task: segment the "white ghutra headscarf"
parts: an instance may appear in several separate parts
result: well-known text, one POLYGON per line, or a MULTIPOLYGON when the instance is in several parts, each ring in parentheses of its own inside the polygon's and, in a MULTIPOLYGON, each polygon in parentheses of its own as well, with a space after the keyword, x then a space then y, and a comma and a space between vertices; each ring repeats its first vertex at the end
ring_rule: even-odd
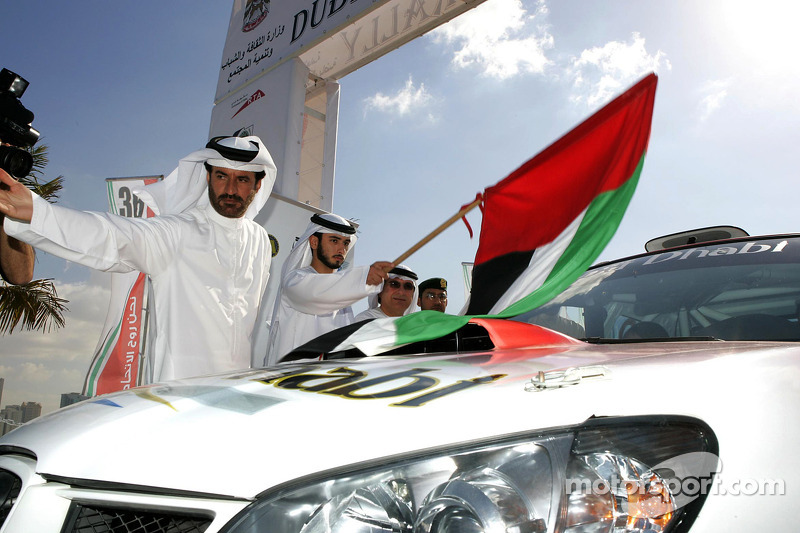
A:
POLYGON ((178 167, 163 180, 153 184, 136 188, 133 192, 138 196, 158 215, 175 214, 183 212, 196 206, 203 206, 208 204, 206 163, 212 166, 252 172, 265 172, 261 186, 244 216, 252 220, 268 200, 276 178, 277 170, 270 154, 259 137, 255 136, 241 137, 213 137, 203 149, 192 153, 180 160, 178 167))
POLYGON ((290 253, 282 266, 281 277, 282 282, 287 274, 293 271, 310 265, 313 257, 308 241, 309 237, 316 233, 325 234, 333 234, 350 238, 351 242, 347 255, 340 269, 350 268, 351 263, 347 260, 351 256, 357 240, 356 229, 349 221, 342 217, 331 213, 313 214, 311 220, 305 231, 294 244, 290 253))
MULTIPOLYGON (((399 264, 389 271, 388 276, 389 279, 397 279, 410 281, 414 283, 414 292, 411 303, 404 313, 404 315, 407 315, 417 311, 417 305, 419 290, 417 285, 418 275, 407 266, 403 264, 399 264)), ((370 295, 368 298, 369 309, 374 309, 379 307, 379 296, 383 289, 383 284, 381 284, 381 290, 377 293, 370 295)))

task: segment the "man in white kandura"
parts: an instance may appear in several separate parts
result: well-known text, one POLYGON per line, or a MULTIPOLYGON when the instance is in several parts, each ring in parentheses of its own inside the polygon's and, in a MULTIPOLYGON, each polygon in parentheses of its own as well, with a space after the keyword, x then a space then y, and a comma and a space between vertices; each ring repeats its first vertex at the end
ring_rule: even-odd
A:
POLYGON ((159 216, 143 219, 132 219, 105 213, 84 212, 52 205, 35 195, 4 172, 0 172, 0 180, 8 185, 9 191, 0 190, 0 211, 6 215, 4 227, 8 234, 49 253, 95 269, 111 272, 141 271, 151 276, 155 308, 151 318, 155 328, 155 348, 150 361, 153 382, 246 368, 250 367, 252 334, 259 306, 268 280, 271 257, 271 247, 267 231, 252 219, 265 203, 275 180, 276 168, 269 153, 259 137, 215 137, 202 149, 181 160, 177 169, 161 182, 135 191, 159 216))
POLYGON ((403 316, 416 311, 417 291, 416 283, 418 275, 405 265, 401 264, 389 270, 388 279, 383 282, 380 292, 369 296, 369 308, 355 317, 355 322, 373 318, 382 318, 403 316))
POLYGON ((305 232, 295 244, 282 268, 280 288, 276 300, 270 328, 269 348, 264 363, 269 366, 276 363, 293 349, 320 335, 353 322, 352 304, 378 290, 392 264, 380 261, 368 266, 355 267, 345 263, 345 258, 356 242, 356 230, 346 219, 334 214, 314 214, 305 232))

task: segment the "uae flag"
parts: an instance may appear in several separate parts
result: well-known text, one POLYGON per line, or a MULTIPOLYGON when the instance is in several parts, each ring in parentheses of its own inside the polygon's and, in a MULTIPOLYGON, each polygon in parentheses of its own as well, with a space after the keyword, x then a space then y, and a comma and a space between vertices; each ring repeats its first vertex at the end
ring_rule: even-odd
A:
MULTIPOLYGON (((381 319, 357 324, 335 336, 327 336, 327 353, 354 347, 369 355, 383 352, 404 344, 437 338, 457 330, 476 317, 506 318, 529 311, 549 301, 573 282, 595 261, 614 234, 632 197, 640 176, 649 140, 657 79, 656 74, 650 74, 500 182, 483 192, 483 217, 479 244, 474 263, 471 296, 464 316, 447 315, 432 311, 424 311, 394 319, 381 319)), ((317 343, 312 351, 323 347, 317 343)))
POLYGON ((501 314, 508 316, 528 311, 546 303, 579 277, 598 257, 615 232, 632 197, 641 172, 649 140, 657 79, 652 73, 497 184, 485 190, 481 236, 474 263, 471 295, 466 315, 501 314))

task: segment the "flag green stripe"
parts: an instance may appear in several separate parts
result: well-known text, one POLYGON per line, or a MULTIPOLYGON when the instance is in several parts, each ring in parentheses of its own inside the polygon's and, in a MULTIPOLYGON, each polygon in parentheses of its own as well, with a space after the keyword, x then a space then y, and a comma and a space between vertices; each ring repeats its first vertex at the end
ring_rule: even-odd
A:
POLYGON ((459 329, 469 322, 471 316, 448 315, 437 311, 420 311, 400 318, 395 323, 397 332, 395 344, 399 345, 441 337, 459 329))
MULTIPOLYGON (((541 287, 496 315, 476 315, 480 317, 508 318, 531 310, 549 301, 577 279, 594 262, 611 239, 616 231, 636 188, 643 166, 645 153, 643 154, 632 176, 618 188, 599 195, 588 207, 576 234, 541 287)), ((396 345, 400 345, 439 337, 454 332, 467 324, 472 316, 447 315, 434 311, 422 311, 399 318, 395 323, 397 329, 396 345)))
POLYGON ((539 289, 508 307, 496 316, 502 317, 510 317, 529 311, 551 300, 581 276, 599 256, 618 228, 636 188, 644 162, 643 154, 633 174, 620 188, 599 195, 589 206, 574 237, 557 262, 548 278, 539 289))

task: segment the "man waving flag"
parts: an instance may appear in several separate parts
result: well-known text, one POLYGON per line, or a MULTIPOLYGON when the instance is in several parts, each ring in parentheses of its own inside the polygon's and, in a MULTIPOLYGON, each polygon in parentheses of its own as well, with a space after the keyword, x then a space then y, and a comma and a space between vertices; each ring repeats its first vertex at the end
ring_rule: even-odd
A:
POLYGON ((396 319, 382 319, 351 326, 338 338, 334 335, 306 350, 332 352, 355 347, 367 354, 376 354, 407 343, 437 338, 457 330, 474 317, 511 317, 531 310, 547 302, 576 280, 597 258, 615 233, 637 185, 649 141, 657 80, 656 74, 650 74, 546 149, 528 161, 506 178, 483 192, 483 216, 479 246, 475 259, 471 294, 465 317, 421 312, 396 319))

